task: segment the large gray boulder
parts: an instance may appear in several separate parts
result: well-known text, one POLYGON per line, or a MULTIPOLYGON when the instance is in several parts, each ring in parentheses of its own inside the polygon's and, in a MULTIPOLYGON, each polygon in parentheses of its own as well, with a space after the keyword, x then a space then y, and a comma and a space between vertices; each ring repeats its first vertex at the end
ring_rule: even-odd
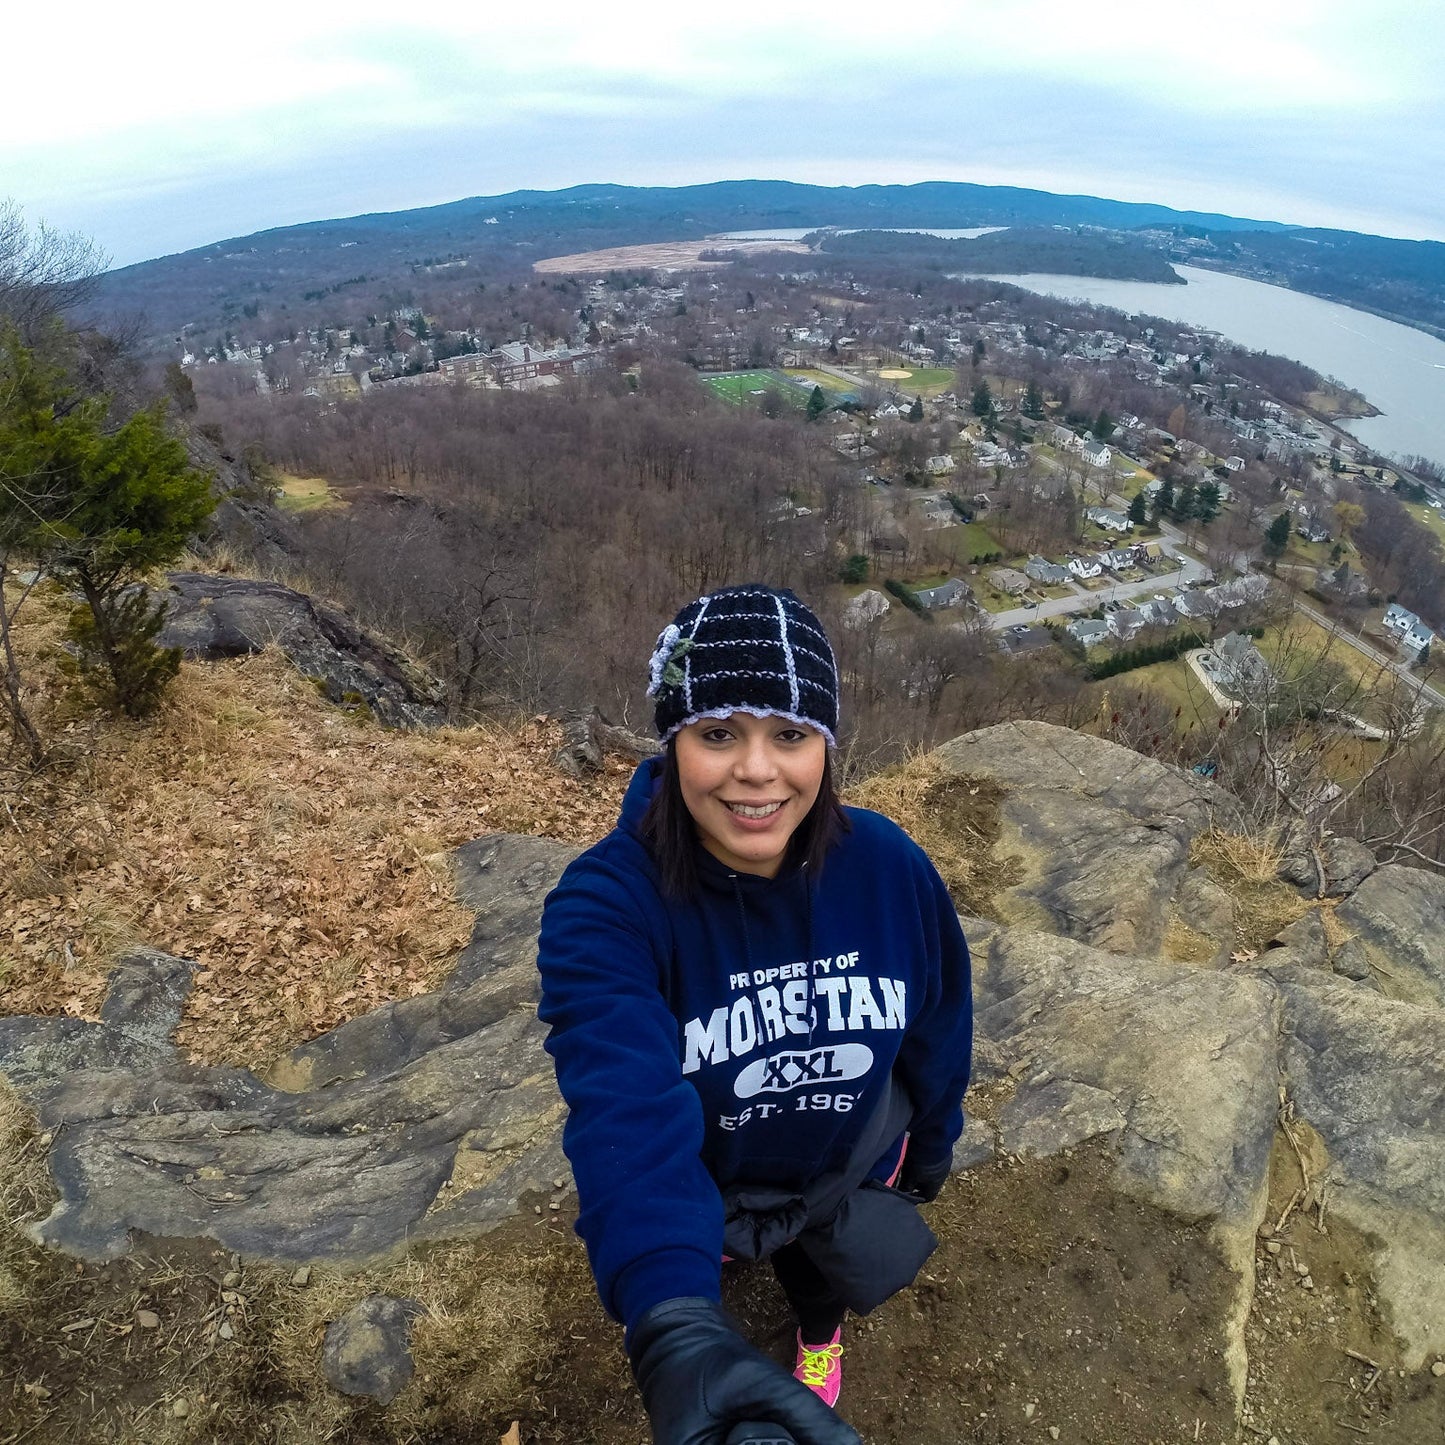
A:
POLYGON ((1374 872, 1336 909, 1335 918, 1361 945, 1387 997, 1445 1008, 1445 876, 1409 867, 1388 864, 1374 872))
POLYGON ((458 858, 459 894, 479 911, 464 975, 440 992, 373 1011, 292 1052, 263 1081, 247 1071, 185 1064, 162 1033, 177 1021, 188 965, 155 952, 133 955, 118 969, 100 1023, 14 1019, 0 1023, 0 1066, 31 1101, 44 1128, 56 1134, 50 1164, 61 1198, 32 1232, 39 1241, 89 1260, 113 1259, 127 1250, 132 1230, 168 1237, 209 1239, 256 1260, 360 1262, 380 1257, 414 1239, 466 1237, 513 1215, 523 1194, 552 1191, 569 1172, 560 1145, 563 1108, 536 1014, 535 942, 544 895, 577 850, 548 840, 502 837, 470 844, 458 858))
POLYGON ((945 775, 987 779, 1003 787, 997 855, 1011 859, 1022 877, 995 895, 1002 921, 1132 955, 1157 956, 1162 952, 1175 897, 1189 878, 1189 845, 1216 814, 1230 812, 1231 800, 1201 778, 1099 739, 1037 721, 1000 724, 943 744, 933 755, 945 775))
POLYGON ((164 646, 181 648, 188 657, 213 660, 278 647, 301 673, 315 680, 333 703, 364 703, 381 724, 399 727, 437 726, 444 721, 445 688, 394 648, 362 630, 340 610, 280 584, 249 578, 186 572, 168 574, 167 619, 158 640, 164 646))
POLYGON ((999 1114, 1001 1148, 1007 1153, 1049 1155, 1099 1135, 1113 1135, 1120 1188, 1190 1219, 1209 1218, 1253 1230, 1258 1222, 1276 1112, 1277 1000, 1268 979, 1124 957, 1055 937, 1006 929, 992 940, 976 968, 976 1027, 999 1047, 998 1061, 1018 1082, 1017 1091, 999 1114))
POLYGON ((1299 970, 1281 981, 1280 1060, 1282 1076, 1298 1116, 1316 1131, 1327 1153, 1321 1181, 1329 1211, 1345 1218, 1379 1243, 1375 1269, 1380 1296, 1396 1334, 1406 1343, 1408 1358, 1417 1366, 1432 1352, 1445 1352, 1445 1014, 1435 1008, 1385 999, 1371 991, 1316 970, 1299 970))

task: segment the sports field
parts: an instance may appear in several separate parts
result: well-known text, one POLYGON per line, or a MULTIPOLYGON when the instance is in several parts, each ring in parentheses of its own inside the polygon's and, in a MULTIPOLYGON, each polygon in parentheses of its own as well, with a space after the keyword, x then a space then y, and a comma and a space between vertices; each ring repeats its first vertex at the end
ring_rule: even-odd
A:
POLYGON ((805 389, 783 373, 771 370, 749 370, 737 372, 710 374, 702 377, 703 382, 721 398, 735 405, 756 404, 769 389, 779 393, 787 404, 801 408, 806 406, 812 387, 805 389))
POLYGON ((925 367, 887 366, 877 373, 881 384, 908 396, 919 395, 930 397, 954 388, 956 374, 949 368, 925 367))
POLYGON ((857 390, 853 385, 824 371, 808 368, 787 368, 785 374, 791 379, 807 386, 810 394, 813 385, 821 386, 825 393, 843 394, 857 390))

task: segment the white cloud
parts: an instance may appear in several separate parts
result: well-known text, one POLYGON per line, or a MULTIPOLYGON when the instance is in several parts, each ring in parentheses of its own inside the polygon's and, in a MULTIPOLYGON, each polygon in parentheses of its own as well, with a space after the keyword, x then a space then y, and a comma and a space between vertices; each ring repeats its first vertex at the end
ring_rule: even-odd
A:
MULTIPOLYGON (((272 187, 303 208, 309 166, 313 217, 356 210, 337 183, 338 157, 375 152, 396 169, 367 177, 368 207, 414 202, 416 167, 469 193, 597 179, 645 181, 675 167, 703 178, 759 173, 802 178, 816 163, 853 182, 923 176, 1008 180, 1210 209, 1221 195, 1258 195, 1257 215, 1323 216, 1341 206, 1337 155, 1354 129, 1388 162, 1389 184, 1373 207, 1383 216, 1434 210, 1443 108, 1439 92, 1445 9, 1415 0, 1218 0, 1208 9, 1129 0, 924 0, 892 13, 872 0, 730 0, 726 6, 686 7, 673 0, 632 0, 623 12, 573 0, 532 7, 493 4, 405 9, 391 0, 255 0, 234 12, 170 0, 144 0, 87 17, 59 46, 52 14, 32 6, 6 20, 8 53, 56 60, 7 67, 7 125, 0 133, 0 188, 38 215, 101 231, 107 215, 154 198, 157 234, 189 195, 227 173, 246 178, 258 226, 273 223, 272 187), (472 164, 440 159, 465 136, 472 164), (1313 127, 1318 153, 1298 142, 1313 127)), ((1352 176, 1348 211, 1370 210, 1369 177, 1352 176)))

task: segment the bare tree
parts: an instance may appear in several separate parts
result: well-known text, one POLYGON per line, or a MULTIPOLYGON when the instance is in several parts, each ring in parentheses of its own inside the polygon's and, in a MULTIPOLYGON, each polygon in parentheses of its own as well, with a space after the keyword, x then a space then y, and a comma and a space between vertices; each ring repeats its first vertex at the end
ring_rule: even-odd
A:
POLYGON ((90 297, 108 260, 93 242, 77 234, 58 231, 41 222, 32 227, 27 225, 18 204, 12 200, 0 201, 0 317, 11 320, 27 344, 33 344, 40 330, 55 316, 66 313, 90 297))

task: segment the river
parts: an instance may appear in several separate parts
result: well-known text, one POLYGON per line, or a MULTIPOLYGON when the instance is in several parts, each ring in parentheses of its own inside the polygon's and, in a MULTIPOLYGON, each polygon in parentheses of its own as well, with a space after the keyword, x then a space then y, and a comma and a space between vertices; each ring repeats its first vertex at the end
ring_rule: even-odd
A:
MULTIPOLYGON (((1445 342, 1415 329, 1297 291, 1207 269, 1176 264, 1186 286, 1045 274, 997 275, 989 278, 1046 294, 1156 316, 1208 329, 1250 349, 1268 351, 1294 359, 1362 393, 1382 414, 1339 424, 1377 452, 1398 456, 1421 454, 1445 465, 1445 342)), ((737 239, 802 239, 810 230, 794 228, 729 233, 737 239)), ((990 227, 961 230, 932 229, 925 233, 950 238, 972 237, 1004 228, 990 227)))
POLYGON ((1383 414, 1340 424, 1376 451, 1401 456, 1420 453, 1445 464, 1445 342, 1412 328, 1300 292, 1202 268, 1177 265, 1186 286, 1055 275, 1000 275, 989 278, 1046 294, 1164 318, 1205 328, 1247 347, 1291 357, 1361 392, 1383 414))

